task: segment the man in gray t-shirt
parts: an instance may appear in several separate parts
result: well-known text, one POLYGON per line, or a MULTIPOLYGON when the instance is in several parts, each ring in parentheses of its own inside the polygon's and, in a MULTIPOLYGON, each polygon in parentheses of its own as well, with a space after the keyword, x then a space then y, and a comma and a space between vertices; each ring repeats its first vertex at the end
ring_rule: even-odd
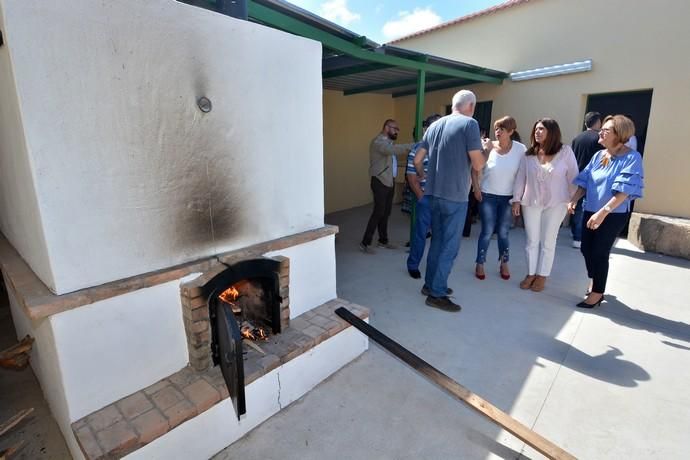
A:
MULTIPOLYGON (((471 183, 471 168, 480 171, 486 162, 483 152, 478 123, 472 117, 477 99, 472 92, 463 89, 454 95, 452 102, 453 113, 433 123, 426 132, 424 139, 429 145, 429 161, 425 193, 431 200, 432 239, 427 258, 425 284, 422 289, 422 294, 427 295, 426 304, 447 311, 459 311, 461 307, 453 302, 447 296, 453 292, 446 284, 460 245, 460 232, 465 220, 471 183)), ((414 162, 419 176, 424 178, 423 163, 423 155, 417 154, 414 162)))
POLYGON ((462 114, 452 114, 442 118, 427 131, 424 139, 431 146, 425 194, 456 202, 467 202, 471 184, 471 163, 468 151, 482 150, 479 126, 476 120, 462 114))

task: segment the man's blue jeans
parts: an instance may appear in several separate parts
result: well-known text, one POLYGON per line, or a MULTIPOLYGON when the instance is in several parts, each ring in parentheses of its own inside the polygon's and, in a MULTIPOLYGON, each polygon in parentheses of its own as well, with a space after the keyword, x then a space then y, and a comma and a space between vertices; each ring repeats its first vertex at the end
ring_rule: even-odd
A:
POLYGON ((426 237, 431 225, 431 219, 430 196, 424 196, 420 200, 415 203, 415 220, 413 224, 413 230, 410 245, 410 252, 407 261, 407 266, 408 270, 418 270, 419 265, 424 253, 426 242, 426 237))
POLYGON ((572 236, 574 241, 581 241, 583 225, 583 219, 584 197, 577 202, 574 214, 571 216, 570 223, 571 230, 572 236))
POLYGON ((480 215, 481 219, 481 233, 478 240, 478 245, 476 261, 477 264, 484 264, 486 260, 486 255, 494 229, 498 237, 499 261, 504 262, 509 262, 509 234, 512 212, 512 208, 510 202, 511 196, 506 196, 482 193, 482 200, 479 204, 480 215))
POLYGON ((442 297, 447 295, 447 281, 460 247, 460 238, 462 227, 464 223, 468 207, 468 202, 456 202, 437 197, 429 196, 430 201, 432 234, 431 243, 427 257, 425 283, 433 297, 442 297))

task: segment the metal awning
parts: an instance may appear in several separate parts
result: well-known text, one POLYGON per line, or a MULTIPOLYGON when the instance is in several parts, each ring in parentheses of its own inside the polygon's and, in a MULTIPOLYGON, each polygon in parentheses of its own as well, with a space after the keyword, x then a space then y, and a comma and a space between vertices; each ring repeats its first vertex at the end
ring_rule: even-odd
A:
MULTIPOLYGON (((366 93, 390 94, 394 97, 417 95, 416 125, 420 130, 424 109, 424 96, 426 92, 459 87, 479 83, 501 84, 509 75, 503 72, 388 45, 382 45, 283 0, 246 0, 249 20, 277 29, 321 42, 323 47, 322 77, 324 89, 343 91, 344 96, 366 93)), ((178 0, 219 12, 224 12, 224 0, 178 0)), ((421 132, 417 132, 414 137, 418 138, 421 132)))
POLYGON ((499 84, 509 75, 498 71, 392 46, 381 45, 283 0, 247 0, 250 20, 291 33, 320 41, 324 47, 323 58, 323 84, 325 89, 340 90, 346 95, 370 92, 386 94, 391 94, 395 97, 416 94, 420 70, 426 73, 425 92, 483 82, 499 84))

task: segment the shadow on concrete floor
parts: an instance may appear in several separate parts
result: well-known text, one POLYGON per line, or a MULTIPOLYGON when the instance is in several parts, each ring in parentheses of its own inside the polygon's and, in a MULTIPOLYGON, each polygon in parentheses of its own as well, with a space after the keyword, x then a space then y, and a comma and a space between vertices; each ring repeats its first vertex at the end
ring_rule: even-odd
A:
MULTIPOLYGON (((638 309, 632 308, 620 301, 615 295, 607 294, 601 307, 593 309, 587 313, 600 316, 606 318, 619 325, 634 329, 646 331, 655 334, 662 334, 666 337, 674 339, 687 341, 690 340, 690 324, 681 321, 673 320, 638 309)), ((672 344, 678 348, 688 348, 676 344, 672 344)), ((664 343, 671 344, 670 342, 664 341, 664 343)), ((659 302, 664 302, 660 298, 659 302)))
MULTIPOLYGON (((690 313, 679 296, 689 282, 683 261, 619 250, 612 255, 607 303, 589 313, 575 308, 588 284, 581 253, 572 248, 567 228, 560 233, 554 269, 544 292, 521 291, 516 285, 525 273, 524 230, 511 230, 511 281, 500 280, 497 266, 486 265, 487 280, 475 280, 473 273, 479 225, 473 225, 471 238, 464 238, 449 281, 463 310, 458 315, 427 308, 419 292, 423 282, 407 276, 405 250, 376 249, 376 255, 362 254, 357 248, 372 207, 367 206, 327 215, 326 222, 340 226, 336 241, 338 296, 371 308, 370 324, 475 393, 580 458, 680 458, 690 449, 690 441, 682 427, 690 423, 689 402, 685 383, 690 376, 690 336, 686 336, 690 313)), ((370 341, 369 351, 247 436, 218 454, 217 459, 247 458, 316 459, 438 459, 443 458, 478 459, 542 457, 520 441, 466 407, 370 341)), ((394 208, 388 232, 392 242, 401 245, 408 239, 409 221, 394 208)), ((487 260, 497 260, 496 242, 492 240, 487 260)))

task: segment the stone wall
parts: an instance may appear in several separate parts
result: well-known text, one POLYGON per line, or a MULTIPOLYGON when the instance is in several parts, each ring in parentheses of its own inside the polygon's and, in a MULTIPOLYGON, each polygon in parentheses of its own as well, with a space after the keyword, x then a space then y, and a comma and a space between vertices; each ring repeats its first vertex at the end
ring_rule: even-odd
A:
POLYGON ((648 214, 636 213, 632 213, 629 226, 628 240, 641 249, 652 252, 662 253, 662 254, 690 259, 690 219, 677 218, 648 214))

